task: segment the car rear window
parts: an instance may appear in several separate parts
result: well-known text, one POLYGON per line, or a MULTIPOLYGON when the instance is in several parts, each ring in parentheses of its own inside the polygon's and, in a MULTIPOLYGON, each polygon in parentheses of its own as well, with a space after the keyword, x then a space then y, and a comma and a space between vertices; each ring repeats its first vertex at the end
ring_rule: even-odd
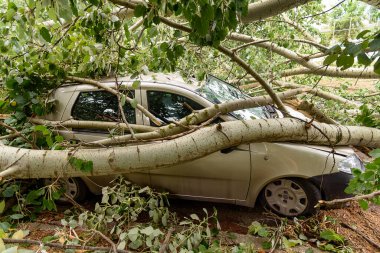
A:
MULTIPOLYGON (((72 116, 75 120, 94 121, 100 121, 121 122, 121 116, 119 111, 117 97, 109 92, 103 91, 89 91, 87 92, 81 92, 73 107, 72 112, 72 116)), ((127 121, 132 124, 136 124, 136 120, 135 109, 127 102, 124 106, 124 111, 127 121)), ((128 91, 128 97, 134 97, 134 91, 128 91)))

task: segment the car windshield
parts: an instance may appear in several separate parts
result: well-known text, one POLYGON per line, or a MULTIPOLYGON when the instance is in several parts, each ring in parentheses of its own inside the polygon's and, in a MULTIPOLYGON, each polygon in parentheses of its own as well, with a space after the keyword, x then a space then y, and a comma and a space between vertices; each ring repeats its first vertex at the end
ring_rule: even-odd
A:
MULTIPOLYGON (((206 84, 197 90, 201 96, 216 104, 227 102, 239 99, 246 99, 251 98, 238 89, 227 83, 217 78, 212 76, 208 76, 206 84)), ((255 107, 257 108, 252 108, 231 112, 232 115, 239 119, 250 119, 265 118, 269 118, 270 116, 268 112, 265 107, 255 107)))

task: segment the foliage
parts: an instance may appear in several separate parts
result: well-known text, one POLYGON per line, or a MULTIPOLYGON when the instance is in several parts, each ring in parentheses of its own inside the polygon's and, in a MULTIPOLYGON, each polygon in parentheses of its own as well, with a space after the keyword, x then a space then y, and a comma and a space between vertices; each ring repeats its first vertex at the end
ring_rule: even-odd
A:
POLYGON ((41 182, 35 181, 18 181, 8 180, 1 183, 0 188, 1 196, 3 200, 0 205, 1 212, 4 220, 11 222, 15 222, 22 219, 34 219, 38 213, 44 210, 57 210, 55 202, 56 200, 60 199, 63 193, 63 189, 55 183, 45 186, 41 186, 41 182))
POLYGON ((337 233, 334 227, 336 221, 326 216, 319 218, 318 216, 300 220, 295 218, 291 221, 284 218, 279 218, 280 221, 275 228, 264 225, 256 221, 252 222, 248 229, 249 234, 255 235, 268 239, 261 244, 264 249, 274 249, 278 248, 287 250, 299 245, 307 245, 307 242, 314 242, 318 248, 331 252, 352 252, 351 248, 346 246, 346 241, 343 236, 337 233))
POLYGON ((102 191, 103 194, 101 204, 97 203, 93 212, 87 211, 77 214, 72 213, 65 219, 60 222, 68 229, 74 229, 78 226, 102 231, 111 237, 118 240, 118 249, 123 249, 127 247, 132 249, 147 248, 152 251, 159 250, 162 241, 165 235, 164 232, 169 226, 173 228, 177 226, 181 228, 179 231, 176 227, 170 238, 169 248, 172 253, 178 251, 185 252, 195 250, 201 252, 212 252, 221 250, 218 243, 213 241, 213 237, 217 234, 220 227, 216 218, 216 211, 210 216, 205 208, 203 219, 195 214, 191 214, 189 218, 179 222, 175 214, 170 212, 168 208, 167 193, 157 193, 149 187, 142 188, 127 181, 123 177, 118 177, 114 182, 114 186, 110 187, 104 187, 102 191), (149 221, 137 224, 136 223, 144 215, 149 215, 149 221), (216 228, 210 228, 210 224, 216 222, 216 228))
POLYGON ((324 63, 325 65, 329 65, 336 61, 337 68, 338 66, 343 70, 350 68, 354 63, 356 57, 358 64, 367 67, 373 63, 373 69, 375 73, 380 74, 380 31, 371 32, 370 30, 364 30, 359 33, 356 38, 358 40, 354 41, 345 40, 341 45, 336 45, 332 47, 328 50, 329 56, 325 58, 324 63))
MULTIPOLYGON (((365 165, 366 170, 363 171, 358 168, 353 168, 352 171, 354 178, 350 182, 346 189, 346 193, 359 195, 362 194, 368 194, 380 190, 380 149, 374 149, 370 154, 374 159, 373 161, 365 165)), ((369 206, 368 200, 360 200, 359 203, 363 209, 367 209, 369 206)), ((377 196, 369 200, 378 205, 380 205, 380 196, 377 196)))

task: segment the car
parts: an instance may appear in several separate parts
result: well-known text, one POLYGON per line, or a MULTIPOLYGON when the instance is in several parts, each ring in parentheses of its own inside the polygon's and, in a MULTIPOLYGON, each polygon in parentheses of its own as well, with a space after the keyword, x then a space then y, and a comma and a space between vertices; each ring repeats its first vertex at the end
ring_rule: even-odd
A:
MULTIPOLYGON (((260 142, 245 144, 218 151, 196 160, 168 167, 124 174, 130 181, 168 191, 172 195, 180 198, 228 203, 252 207, 259 202, 279 215, 288 216, 306 215, 313 212, 315 204, 321 199, 329 200, 345 196, 344 190, 352 176, 351 168, 364 168, 362 162, 350 147, 340 147, 333 150, 329 147, 304 144, 260 142)), ((248 97, 243 92, 231 85, 213 76, 209 75, 203 84, 198 86, 196 81, 186 82, 177 74, 150 74, 136 78, 122 77, 117 78, 122 91, 146 108, 164 124, 181 119, 192 112, 216 104, 248 97), (136 80, 140 81, 136 88, 136 80)), ((85 121, 121 122, 116 96, 91 85, 74 83, 66 83, 52 92, 51 98, 55 104, 53 112, 47 115, 45 119, 56 121, 76 120, 85 121)), ((101 187, 109 184, 116 176, 65 178, 66 192, 70 197, 79 200, 85 198, 88 190, 95 194, 101 194, 101 187)), ((232 112, 226 115, 220 115, 217 121, 229 121, 243 119, 274 118, 284 116, 271 105, 232 112)), ((58 131, 67 140, 79 142, 90 142, 110 137, 109 129, 81 129, 71 128, 58 131)), ((124 110, 127 120, 131 124, 157 127, 152 121, 129 103, 125 103, 124 110)), ((115 88, 115 77, 100 81, 106 86, 115 88)), ((293 117, 306 117, 298 111, 288 108, 293 117)))

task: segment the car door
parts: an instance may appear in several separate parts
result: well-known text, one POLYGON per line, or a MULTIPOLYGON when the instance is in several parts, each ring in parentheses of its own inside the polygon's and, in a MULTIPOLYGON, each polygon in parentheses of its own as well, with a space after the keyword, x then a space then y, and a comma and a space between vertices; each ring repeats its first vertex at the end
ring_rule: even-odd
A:
MULTIPOLYGON (((231 149, 219 151, 202 158, 189 162, 165 168, 150 170, 151 182, 153 186, 165 189, 173 194, 195 199, 210 198, 224 202, 232 202, 246 199, 250 180, 250 158, 249 145, 241 145, 231 149)), ((191 113, 192 110, 198 110, 204 108, 202 104, 202 100, 195 101, 194 97, 195 93, 184 89, 182 90, 174 87, 172 91, 168 85, 164 91, 162 87, 158 88, 143 87, 141 91, 143 104, 154 114, 164 122, 176 121, 191 113)), ((152 125, 149 120, 145 118, 145 123, 152 125)))

